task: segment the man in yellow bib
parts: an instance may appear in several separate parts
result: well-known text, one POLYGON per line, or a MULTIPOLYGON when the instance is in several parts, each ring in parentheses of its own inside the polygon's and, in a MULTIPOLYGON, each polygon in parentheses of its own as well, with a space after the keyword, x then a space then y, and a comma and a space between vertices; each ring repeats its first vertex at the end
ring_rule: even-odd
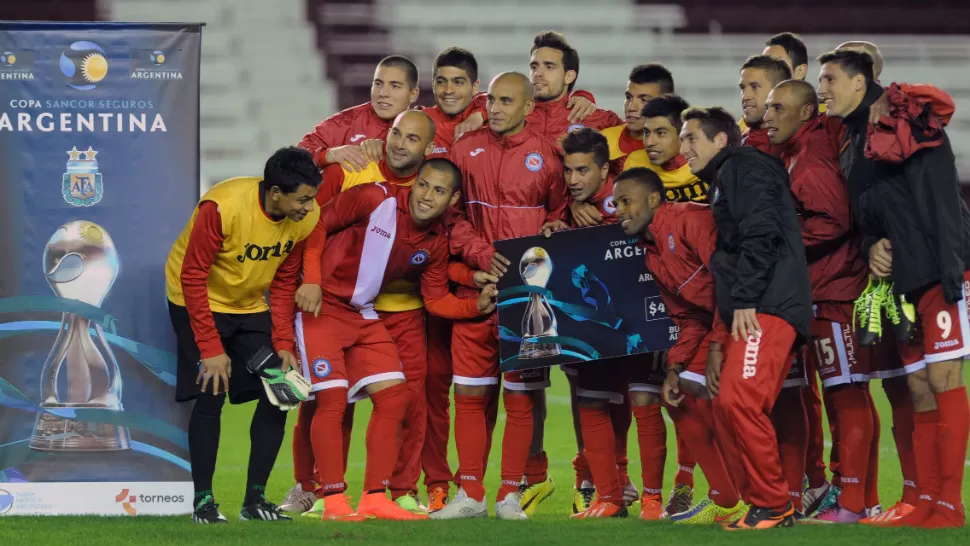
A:
POLYGON ((226 523, 213 499, 212 484, 219 439, 221 411, 228 391, 230 402, 236 404, 258 400, 250 431, 252 444, 246 492, 240 520, 289 520, 277 507, 262 496, 285 433, 286 414, 267 399, 260 377, 249 372, 246 364, 268 362, 264 367, 295 368, 294 343, 295 294, 304 243, 320 217, 313 203, 321 177, 309 151, 293 147, 279 149, 266 163, 263 177, 236 177, 218 184, 205 193, 169 254, 166 266, 166 288, 171 320, 176 334, 178 359, 176 402, 195 401, 189 424, 189 448, 195 491, 193 521, 204 524, 226 523), (271 312, 264 294, 269 289, 271 312))

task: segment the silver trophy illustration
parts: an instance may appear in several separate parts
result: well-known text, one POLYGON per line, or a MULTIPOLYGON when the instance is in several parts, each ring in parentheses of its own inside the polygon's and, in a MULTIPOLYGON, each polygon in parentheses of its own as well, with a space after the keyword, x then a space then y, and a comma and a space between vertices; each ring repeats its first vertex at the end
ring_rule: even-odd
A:
MULTIPOLYGON (((536 359, 561 355, 561 346, 557 343, 543 343, 541 338, 558 336, 556 318, 552 307, 543 295, 532 293, 522 318, 522 338, 519 355, 519 359, 536 359)), ((553 263, 547 251, 540 247, 532 247, 523 254, 519 266, 520 276, 527 285, 545 288, 553 271, 553 263)))
MULTIPOLYGON (((41 407, 51 409, 91 409, 122 410, 122 383, 118 364, 100 324, 72 313, 63 313, 57 337, 41 372, 41 407)), ((71 221, 59 227, 48 241, 43 258, 45 276, 53 292, 59 297, 81 301, 99 307, 109 292, 119 272, 118 254, 109 234, 100 226, 91 221, 71 221)), ((130 449, 130 434, 125 426, 76 420, 47 413, 39 413, 29 445, 32 449, 44 451, 113 451, 130 449)))

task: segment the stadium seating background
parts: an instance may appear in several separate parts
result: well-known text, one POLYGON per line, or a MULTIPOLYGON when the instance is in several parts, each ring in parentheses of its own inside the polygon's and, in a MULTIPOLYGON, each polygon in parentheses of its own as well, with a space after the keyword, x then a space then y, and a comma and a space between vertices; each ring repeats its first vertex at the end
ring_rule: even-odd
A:
MULTIPOLYGON (((390 52, 411 56, 421 68, 422 105, 432 105, 430 67, 434 56, 447 46, 458 45, 472 50, 480 61, 482 90, 494 74, 507 70, 527 71, 528 51, 535 32, 551 29, 563 31, 582 56, 578 87, 594 92, 599 106, 621 112, 626 76, 633 65, 646 62, 663 62, 674 72, 678 92, 695 105, 723 105, 738 113, 737 70, 747 56, 762 51, 765 38, 783 29, 802 32, 811 58, 847 39, 867 39, 879 44, 887 61, 882 81, 932 82, 952 94, 958 109, 949 129, 963 180, 970 180, 970 5, 965 0, 939 0, 920 2, 861 0, 846 8, 835 0, 732 0, 692 0, 676 3, 653 0, 491 0, 488 4, 469 0, 45 0, 0 1, 0 19, 69 20, 204 21, 202 88, 202 189, 229 176, 259 172, 264 157, 278 146, 295 142, 323 118, 337 110, 367 101, 375 62, 390 52)), ((815 79, 818 66, 811 62, 809 77, 815 79)))

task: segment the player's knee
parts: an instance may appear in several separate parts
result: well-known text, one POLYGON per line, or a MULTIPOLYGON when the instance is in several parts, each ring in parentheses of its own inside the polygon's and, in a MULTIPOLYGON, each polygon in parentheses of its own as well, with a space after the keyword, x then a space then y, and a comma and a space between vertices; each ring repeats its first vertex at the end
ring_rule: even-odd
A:
POLYGON ((405 379, 395 378, 376 382, 366 386, 366 391, 369 396, 395 386, 405 384, 405 379))
POLYGON ((454 388, 456 396, 485 396, 489 393, 490 385, 468 385, 455 383, 454 388))
POLYGON ((928 378, 929 388, 934 394, 937 394, 960 387, 963 383, 962 364, 962 360, 950 360, 952 361, 939 362, 928 365, 926 370, 928 378))
POLYGON ((681 378, 678 382, 678 385, 682 393, 701 399, 710 400, 710 394, 706 386, 694 381, 681 378))
POLYGON ((608 406, 608 401, 603 399, 592 398, 583 396, 579 396, 577 400, 580 408, 589 408, 606 410, 608 406))
POLYGON ((221 417, 221 412, 225 402, 226 394, 214 395, 210 393, 203 393, 196 398, 191 416, 199 418, 218 419, 221 417))
POLYGON ((636 406, 643 407, 658 404, 661 402, 659 394, 651 392, 641 391, 630 391, 630 395, 631 405, 636 406))

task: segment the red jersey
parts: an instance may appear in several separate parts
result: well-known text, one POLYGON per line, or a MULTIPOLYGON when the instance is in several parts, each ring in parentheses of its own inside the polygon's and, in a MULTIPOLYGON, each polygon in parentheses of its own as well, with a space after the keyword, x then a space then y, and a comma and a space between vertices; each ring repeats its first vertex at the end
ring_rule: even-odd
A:
MULTIPOLYGON (((615 214, 616 208, 613 202, 613 176, 609 176, 601 189, 585 202, 595 207, 602 216, 603 220, 602 224, 614 224, 617 222, 615 214)), ((570 197, 570 204, 575 201, 570 197)), ((575 227, 570 220, 570 226, 575 227)))
MULTIPOLYGON (((812 298, 816 305, 822 302, 853 302, 867 285, 868 269, 859 252, 859 244, 854 235, 847 188, 837 154, 830 148, 830 136, 820 119, 804 124, 787 143, 773 147, 789 169, 790 185, 802 226, 802 239, 804 244, 812 290, 812 298)), ((849 322, 852 317, 840 316, 826 316, 830 321, 849 322)))
POLYGON ((360 144, 365 140, 378 138, 386 141, 388 131, 393 124, 393 120, 385 120, 379 117, 374 110, 372 104, 369 102, 346 109, 327 118, 321 122, 299 142, 298 146, 306 149, 313 154, 314 160, 319 167, 326 165, 325 159, 328 149, 353 144, 360 144))
POLYGON ((553 101, 536 101, 535 108, 527 118, 527 126, 538 134, 542 135, 558 146, 559 139, 572 130, 587 127, 598 130, 604 129, 622 124, 623 120, 615 113, 608 110, 598 109, 581 121, 572 124, 568 118, 570 111, 566 106, 569 96, 553 101))
POLYGON ((487 94, 479 92, 463 112, 455 116, 450 116, 442 111, 437 105, 423 110, 433 120, 435 127, 434 150, 428 157, 440 157, 447 158, 454 141, 455 128, 475 113, 481 113, 487 121, 487 114, 485 107, 487 94))
POLYGON ((671 318, 680 330, 678 339, 668 353, 668 363, 673 364, 690 364, 702 341, 714 327, 716 304, 713 279, 710 270, 710 260, 715 248, 717 234, 713 215, 708 205, 688 202, 668 202, 661 204, 648 228, 653 238, 652 242, 644 244, 647 250, 646 263, 656 282, 671 318))
POLYGON ((323 304, 329 309, 350 313, 358 313, 366 319, 379 319, 373 301, 384 286, 398 280, 419 283, 426 308, 433 314, 447 318, 471 318, 478 315, 477 302, 471 299, 459 300, 448 292, 448 259, 447 236, 441 221, 426 227, 418 226, 411 217, 408 202, 408 189, 389 187, 381 182, 354 187, 339 194, 322 207, 318 225, 307 241, 307 248, 323 249, 322 260, 304 263, 304 283, 320 284, 323 290, 323 304))

